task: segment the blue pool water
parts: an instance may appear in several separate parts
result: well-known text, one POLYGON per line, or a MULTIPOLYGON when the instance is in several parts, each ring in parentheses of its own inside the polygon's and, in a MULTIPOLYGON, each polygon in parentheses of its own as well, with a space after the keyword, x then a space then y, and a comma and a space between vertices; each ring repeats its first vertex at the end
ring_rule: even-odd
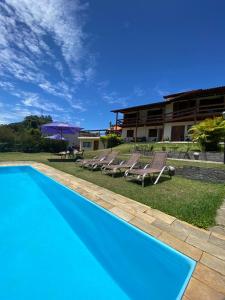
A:
POLYGON ((195 266, 194 261, 107 212, 78 194, 63 186, 30 167, 0 167, 0 300, 40 300, 72 300, 131 299, 180 299, 189 280, 195 266))

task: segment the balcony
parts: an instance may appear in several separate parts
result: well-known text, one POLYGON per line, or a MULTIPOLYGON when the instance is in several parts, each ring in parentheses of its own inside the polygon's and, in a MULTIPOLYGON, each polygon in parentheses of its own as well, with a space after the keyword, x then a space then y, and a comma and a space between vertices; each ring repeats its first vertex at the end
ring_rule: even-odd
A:
POLYGON ((121 127, 125 127, 148 126, 163 125, 163 123, 177 122, 190 121, 199 121, 206 118, 211 117, 217 116, 221 115, 224 110, 225 112, 225 103, 220 104, 200 105, 198 106, 180 110, 178 111, 156 115, 151 115, 144 119, 138 118, 130 118, 118 119, 117 121, 117 125, 121 127))

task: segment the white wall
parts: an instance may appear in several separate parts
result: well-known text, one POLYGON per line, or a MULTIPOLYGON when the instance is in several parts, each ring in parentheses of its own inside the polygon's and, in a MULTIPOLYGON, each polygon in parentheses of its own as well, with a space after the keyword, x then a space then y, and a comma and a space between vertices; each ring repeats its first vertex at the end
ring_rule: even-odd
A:
POLYGON ((165 109, 165 113, 172 113, 173 111, 173 103, 168 103, 170 104, 166 104, 165 109))
POLYGON ((192 121, 188 121, 190 122, 182 122, 166 123, 164 124, 164 128, 163 139, 169 139, 170 141, 171 137, 171 134, 172 126, 180 126, 184 125, 185 127, 185 131, 184 135, 187 136, 188 134, 188 127, 189 125, 193 125, 195 123, 192 121))
POLYGON ((74 134, 63 134, 63 137, 67 139, 69 143, 69 146, 79 146, 79 139, 78 141, 79 132, 78 132, 74 134))
MULTIPOLYGON (((137 130, 137 137, 139 138, 146 137, 146 139, 147 141, 151 139, 148 138, 148 133, 149 129, 155 129, 164 128, 161 126, 141 126, 143 127, 138 127, 137 130)), ((122 138, 128 139, 127 136, 127 130, 134 130, 134 136, 135 138, 135 134, 136 128, 134 127, 130 127, 128 128, 123 128, 122 131, 122 138)), ((130 138, 131 141, 134 138, 130 138)))
POLYGON ((147 110, 141 110, 139 113, 139 117, 140 119, 145 121, 147 117, 147 110))
POLYGON ((80 139, 79 140, 80 146, 80 150, 82 150, 89 151, 94 150, 94 141, 96 141, 96 139, 99 143, 99 145, 98 150, 103 149, 104 149, 104 145, 100 139, 92 138, 94 139, 88 138, 86 139, 84 138, 80 139), (89 147, 85 147, 83 143, 84 142, 90 142, 91 144, 91 146, 89 147))

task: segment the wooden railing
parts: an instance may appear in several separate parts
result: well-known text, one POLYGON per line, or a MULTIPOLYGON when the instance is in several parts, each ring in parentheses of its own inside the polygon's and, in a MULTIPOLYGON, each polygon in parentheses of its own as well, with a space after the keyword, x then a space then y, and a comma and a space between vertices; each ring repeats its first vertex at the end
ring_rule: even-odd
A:
POLYGON ((225 112, 225 104, 221 104, 201 105, 194 107, 168 113, 161 114, 157 115, 148 115, 147 118, 143 119, 139 118, 132 118, 118 119, 117 122, 118 126, 125 127, 132 127, 144 125, 159 125, 168 122, 195 121, 200 120, 207 117, 212 117, 221 115, 224 110, 225 112))

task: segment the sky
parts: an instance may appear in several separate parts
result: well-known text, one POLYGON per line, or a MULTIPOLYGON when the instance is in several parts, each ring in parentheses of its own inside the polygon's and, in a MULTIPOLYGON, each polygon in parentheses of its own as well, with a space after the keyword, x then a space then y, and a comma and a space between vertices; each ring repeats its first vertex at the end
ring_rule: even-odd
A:
POLYGON ((115 122, 115 115, 109 111, 114 109, 160 101, 168 94, 192 89, 207 88, 225 85, 225 1, 199 0, 95 0, 0 0, 0 125, 20 121, 26 116, 32 114, 51 115, 55 121, 65 121, 89 129, 103 129, 108 127, 110 121, 115 122))

